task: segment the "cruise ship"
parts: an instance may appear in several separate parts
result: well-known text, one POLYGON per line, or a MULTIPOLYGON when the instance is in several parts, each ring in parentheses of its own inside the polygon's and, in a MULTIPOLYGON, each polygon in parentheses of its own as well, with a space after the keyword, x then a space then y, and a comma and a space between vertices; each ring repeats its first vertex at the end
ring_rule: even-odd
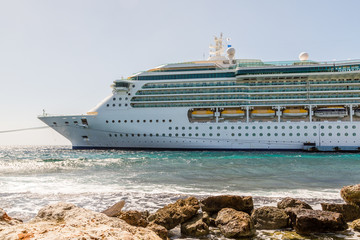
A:
POLYGON ((72 142, 73 149, 96 148, 143 149, 176 149, 249 150, 294 150, 317 151, 360 151, 360 60, 318 62, 309 60, 307 53, 301 53, 298 61, 274 62, 266 62, 256 59, 235 59, 235 49, 221 36, 215 38, 215 44, 210 46, 210 57, 206 60, 166 64, 113 82, 111 95, 107 97, 95 107, 85 114, 77 115, 49 115, 44 113, 39 119, 72 142))

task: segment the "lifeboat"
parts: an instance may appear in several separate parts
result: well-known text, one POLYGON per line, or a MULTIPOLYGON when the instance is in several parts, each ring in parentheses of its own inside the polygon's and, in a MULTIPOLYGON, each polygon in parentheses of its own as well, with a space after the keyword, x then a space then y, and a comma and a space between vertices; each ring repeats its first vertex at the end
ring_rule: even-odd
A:
POLYGON ((314 111, 314 115, 317 117, 328 118, 342 118, 348 116, 346 108, 342 107, 325 107, 323 108, 318 108, 314 111))
POLYGON ((251 117, 274 117, 275 115, 275 111, 270 109, 259 109, 255 110, 252 110, 251 113, 251 117))
POLYGON ((302 109, 285 109, 283 112, 283 116, 286 117, 304 117, 308 115, 308 110, 302 109))
POLYGON ((245 116, 245 112, 243 110, 237 109, 226 109, 221 112, 221 116, 224 118, 240 118, 245 116))
POLYGON ((205 118, 212 118, 214 113, 213 111, 207 110, 196 110, 191 113, 192 118, 202 119, 205 118))

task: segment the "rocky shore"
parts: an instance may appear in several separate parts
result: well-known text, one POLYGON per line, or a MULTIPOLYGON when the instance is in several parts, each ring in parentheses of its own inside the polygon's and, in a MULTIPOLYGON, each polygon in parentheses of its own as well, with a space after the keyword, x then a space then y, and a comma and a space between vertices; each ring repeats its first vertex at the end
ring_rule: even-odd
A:
POLYGON ((174 238, 172 231, 177 228, 183 237, 191 238, 212 239, 229 238, 262 239, 258 237, 263 231, 272 230, 272 239, 315 239, 309 236, 320 233, 342 234, 350 229, 358 236, 360 229, 360 184, 342 187, 340 194, 345 203, 338 204, 321 203, 322 210, 315 210, 307 203, 298 199, 285 198, 278 202, 276 206, 265 206, 254 209, 253 198, 249 196, 240 196, 230 195, 212 196, 201 199, 190 197, 178 200, 159 209, 152 213, 132 210, 123 212, 124 201, 119 202, 100 213, 81 208, 69 203, 62 202, 44 207, 40 210, 35 218, 26 222, 11 217, 4 210, 0 208, 0 239, 8 240, 63 239, 77 239, 82 240, 93 239, 156 240, 174 238))

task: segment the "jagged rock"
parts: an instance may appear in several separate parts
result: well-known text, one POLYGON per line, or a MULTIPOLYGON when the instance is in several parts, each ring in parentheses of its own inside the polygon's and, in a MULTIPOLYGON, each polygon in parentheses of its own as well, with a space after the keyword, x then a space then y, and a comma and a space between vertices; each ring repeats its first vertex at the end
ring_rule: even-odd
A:
POLYGON ((351 227, 356 231, 360 231, 360 219, 356 219, 358 220, 354 220, 351 224, 351 227))
POLYGON ((201 213, 203 214, 203 222, 204 222, 210 227, 216 227, 215 221, 217 216, 217 213, 211 214, 210 216, 210 213, 206 212, 201 213))
POLYGON ((125 200, 124 202, 123 200, 115 204, 109 208, 101 212, 110 217, 116 217, 120 215, 121 213, 121 211, 125 204, 125 200))
POLYGON ((254 210, 251 216, 253 222, 256 229, 266 229, 271 230, 276 229, 287 228, 289 225, 289 217, 283 209, 280 209, 276 207, 266 206, 254 210))
POLYGON ((155 223, 163 226, 169 230, 175 227, 179 224, 184 222, 193 217, 197 212, 200 207, 199 202, 195 197, 190 197, 186 199, 178 199, 175 203, 167 205, 149 216, 148 220, 155 223))
POLYGON ((342 214, 344 218, 347 222, 355 220, 360 218, 360 207, 356 205, 348 204, 339 204, 325 203, 321 203, 322 209, 324 211, 328 211, 340 213, 342 214))
POLYGON ((253 223, 249 214, 229 208, 225 208, 220 211, 219 212, 216 219, 216 224, 219 228, 222 234, 226 237, 231 238, 250 237, 254 235, 255 231, 253 223))
POLYGON ((1 230, 3 226, 4 227, 14 225, 21 223, 22 223, 22 221, 17 219, 12 218, 9 216, 8 215, 1 207, 0 210, 0 230, 1 230))
POLYGON ((221 209, 226 208, 230 208, 250 214, 253 209, 253 200, 251 196, 246 196, 226 195, 222 195, 218 196, 211 196, 206 198, 201 201, 201 206, 202 210, 211 213, 215 213, 220 211, 221 209))
POLYGON ((47 206, 40 210, 37 216, 29 222, 8 227, 2 231, 0 231, 0 239, 14 240, 18 240, 20 235, 24 239, 57 239, 61 240, 68 239, 76 240, 91 239, 101 239, 146 240, 160 240, 161 238, 152 231, 144 228, 131 226, 121 219, 109 217, 102 213, 99 213, 77 207, 75 205, 67 203, 60 203, 47 206))
POLYGON ((302 234, 318 233, 327 232, 333 232, 346 230, 348 226, 345 220, 341 214, 333 212, 327 211, 316 210, 296 208, 286 208, 285 212, 289 215, 291 223, 297 233, 302 234))
POLYGON ((119 216, 118 217, 126 222, 131 225, 139 227, 145 227, 149 224, 148 223, 147 219, 149 215, 149 212, 143 212, 131 210, 132 211, 129 211, 121 212, 119 216))
POLYGON ((360 205, 360 184, 358 184, 356 185, 345 186, 341 189, 341 193, 340 191, 341 196, 344 200, 346 203, 351 204, 360 205))
POLYGON ((281 200, 281 201, 277 203, 277 207, 280 209, 293 208, 312 209, 312 207, 308 204, 307 203, 300 200, 288 197, 285 198, 281 200))
POLYGON ((168 230, 164 227, 160 225, 156 224, 152 222, 153 223, 148 224, 147 228, 151 230, 157 234, 161 239, 165 240, 169 240, 168 235, 168 230))
POLYGON ((203 221, 203 214, 201 213, 196 215, 187 221, 181 224, 181 233, 188 236, 197 237, 204 236, 208 234, 209 234, 209 228, 207 224, 203 221))

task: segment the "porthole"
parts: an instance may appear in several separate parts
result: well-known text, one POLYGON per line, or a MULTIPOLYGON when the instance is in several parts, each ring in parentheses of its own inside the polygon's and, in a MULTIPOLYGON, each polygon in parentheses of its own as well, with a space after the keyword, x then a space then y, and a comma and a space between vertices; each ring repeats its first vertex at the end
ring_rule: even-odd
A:
POLYGON ((252 129, 256 129, 256 126, 253 126, 252 129))
POLYGON ((217 129, 220 129, 220 126, 218 126, 217 129))
POLYGON ((356 126, 354 125, 351 127, 354 129, 356 129, 356 126))
POLYGON ((294 134, 290 133, 289 132, 289 136, 292 136, 294 134))
POLYGON ((141 122, 139 121, 141 120, 137 120, 137 123, 141 122))
POLYGON ((227 126, 224 126, 225 131, 227 128, 227 126))
POLYGON ((169 130, 172 130, 172 127, 169 127, 169 130))
POLYGON ((308 136, 308 133, 304 133, 304 136, 308 136))
POLYGON ((252 136, 256 136, 255 132, 254 134, 253 132, 252 136))
POLYGON ((120 100, 122 100, 121 96, 119 99, 120 100))
POLYGON ((126 100, 128 100, 127 96, 125 99, 126 100))
POLYGON ((285 126, 282 126, 282 129, 285 129, 285 126))
POLYGON ((324 136, 326 134, 322 133, 321 132, 321 136, 324 136))
POLYGON ((117 105, 115 104, 111 105, 114 107, 117 105))
POLYGON ((217 136, 220 136, 220 133, 217 133, 217 136))
POLYGON ((170 137, 173 135, 170 133, 169 136, 170 137))
POLYGON ((234 129, 234 126, 232 126, 231 129, 234 129))
POLYGON ((182 135, 183 136, 185 136, 184 132, 182 135))
POLYGON ((308 129, 308 126, 304 126, 304 129, 308 129))
POLYGON ((289 129, 292 129, 294 127, 290 126, 289 125, 289 129))
POLYGON ((127 123, 127 120, 124 120, 125 123, 127 123))
POLYGON ((263 136, 263 133, 260 133, 259 136, 263 136))
POLYGON ((126 106, 128 106, 127 102, 125 105, 126 106))
POLYGON ((160 134, 156 133, 156 137, 160 136, 158 135, 160 134))
POLYGON ((340 133, 337 133, 337 136, 340 136, 340 133))
POLYGON ((300 129, 300 126, 295 127, 298 129, 300 129))
POLYGON ((246 125, 245 129, 249 129, 248 125, 247 127, 246 125))
POLYGON ((322 124, 321 129, 324 129, 324 126, 322 124))
POLYGON ((209 127, 210 131, 213 127, 211 126, 209 127))
POLYGON ((249 136, 248 132, 247 134, 246 132, 245 136, 249 136))
POLYGON ((164 133, 161 135, 164 137, 167 135, 164 133))
POLYGON ((282 136, 285 136, 285 133, 282 133, 282 136))
POLYGON ((105 105, 108 107, 109 107, 109 104, 105 105))
POLYGON ((348 136, 348 133, 345 133, 345 136, 348 136))
POLYGON ((278 133, 275 133, 274 136, 278 136, 278 133))
POLYGON ((195 127, 196 130, 198 130, 198 127, 195 127))
MULTIPOLYGON (((140 134, 137 134, 138 137, 140 137, 140 134)), ((146 136, 146 134, 143 135, 146 136)))
POLYGON ((267 136, 271 136, 271 134, 269 133, 267 133, 267 136))
POLYGON ((129 121, 132 123, 133 123, 133 120, 129 121))
POLYGON ((115 123, 114 119, 113 121, 112 119, 112 123, 115 123))
POLYGON ((110 121, 106 120, 106 124, 107 123, 110 121))
POLYGON ((300 133, 297 133, 297 136, 300 136, 300 133))
POLYGON ((313 133, 313 136, 317 136, 317 133, 313 133))
POLYGON ((172 122, 171 118, 170 120, 169 118, 169 122, 172 122))
POLYGON ((348 125, 344 125, 346 126, 343 128, 348 129, 348 125))
POLYGON ((337 129, 340 129, 340 126, 338 124, 337 129))
POLYGON ((356 133, 353 133, 353 136, 356 136, 356 133))
POLYGON ((121 107, 121 104, 118 104, 119 107, 121 107))
POLYGON ((193 127, 189 127, 189 130, 193 129, 191 128, 193 127))
POLYGON ((233 133, 230 135, 235 136, 235 134, 233 133))
POLYGON ((238 126, 239 131, 241 128, 241 126, 238 126))
POLYGON ((163 119, 162 122, 165 122, 165 119, 163 119))
POLYGON ((275 126, 274 129, 278 129, 278 126, 275 126))
POLYGON ((196 133, 195 136, 198 136, 198 133, 196 133))
POLYGON ((313 126, 313 129, 316 129, 316 126, 313 126))
POLYGON ((112 137, 112 134, 109 134, 109 137, 112 137))
POLYGON ((117 98, 113 98, 113 101, 117 100, 115 99, 117 98))
POLYGON ((267 129, 270 129, 272 127, 268 126, 267 125, 267 129))
POLYGON ((211 134, 210 132, 209 136, 213 136, 212 132, 211 134))
POLYGON ((185 130, 185 127, 182 127, 182 130, 185 130))
POLYGON ((143 120, 144 124, 146 121, 147 120, 143 120))
POLYGON ((191 133, 188 134, 191 138, 192 134, 191 133))
POLYGON ((241 136, 241 133, 238 133, 238 136, 241 136))
POLYGON ((332 129, 332 126, 330 125, 329 124, 328 129, 332 129))
POLYGON ((159 121, 157 118, 156 122, 158 123, 159 121))
POLYGON ((178 127, 175 127, 175 130, 178 130, 178 127))
POLYGON ((121 120, 118 120, 118 123, 121 123, 121 120))
POLYGON ((178 137, 178 133, 176 133, 175 136, 178 137))
POLYGON ((259 129, 263 129, 263 126, 260 126, 259 129))
POLYGON ((149 122, 152 122, 152 120, 149 120, 149 122))

